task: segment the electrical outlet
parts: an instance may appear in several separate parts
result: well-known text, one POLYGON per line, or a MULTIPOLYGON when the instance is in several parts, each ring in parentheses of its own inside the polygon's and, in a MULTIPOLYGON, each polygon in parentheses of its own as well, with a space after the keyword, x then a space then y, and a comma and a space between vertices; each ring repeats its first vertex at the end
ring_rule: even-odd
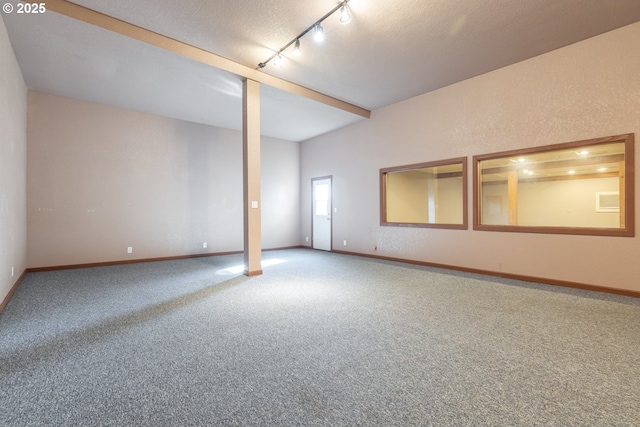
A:
POLYGON ((14 277, 14 268, 12 265, 11 270, 11 277, 14 277))
POLYGON ((203 248, 207 248, 207 242, 203 242, 202 246, 203 248))
POLYGON ((127 247, 127 253, 130 254, 133 252, 133 248, 131 247, 127 247))
POLYGON ((347 241, 345 240, 343 240, 343 246, 346 246, 347 245, 347 241))
POLYGON ((309 238, 310 237, 306 236, 305 241, 308 242, 309 242, 309 238))

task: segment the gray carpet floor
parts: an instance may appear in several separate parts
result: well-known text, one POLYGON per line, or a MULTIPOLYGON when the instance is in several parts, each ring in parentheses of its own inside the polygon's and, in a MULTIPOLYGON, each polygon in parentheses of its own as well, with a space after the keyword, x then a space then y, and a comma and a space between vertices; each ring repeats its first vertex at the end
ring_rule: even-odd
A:
POLYGON ((640 299, 514 281, 302 249, 265 252, 263 276, 242 277, 242 255, 236 255, 28 274, 0 317, 0 426, 630 426, 640 426, 640 299))

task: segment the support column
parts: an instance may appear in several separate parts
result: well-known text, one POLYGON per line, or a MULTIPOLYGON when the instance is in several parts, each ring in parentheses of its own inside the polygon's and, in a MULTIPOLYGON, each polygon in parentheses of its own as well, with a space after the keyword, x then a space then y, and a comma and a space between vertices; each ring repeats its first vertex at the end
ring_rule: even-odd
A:
POLYGON ((250 276, 262 274, 261 261, 261 210, 260 187, 260 85, 257 81, 246 79, 243 82, 243 202, 244 226, 244 274, 250 276))

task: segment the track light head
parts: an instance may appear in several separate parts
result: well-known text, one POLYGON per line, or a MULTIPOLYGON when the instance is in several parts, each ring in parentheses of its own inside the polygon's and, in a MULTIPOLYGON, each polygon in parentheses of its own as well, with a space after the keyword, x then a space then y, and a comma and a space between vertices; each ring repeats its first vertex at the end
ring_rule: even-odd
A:
POLYGON ((300 40, 298 39, 297 38, 294 46, 293 53, 293 54, 297 56, 299 56, 301 55, 300 44, 300 40))
POLYGON ((278 53, 274 58, 274 65, 278 67, 278 68, 282 68, 283 64, 283 59, 280 53, 278 53))
POLYGON ((316 42, 322 42, 324 39, 324 30, 320 23, 319 23, 314 26, 314 33, 313 37, 316 42))
POLYGON ((340 13, 340 20, 339 18, 340 23, 345 24, 349 23, 351 19, 351 14, 349 6, 345 3, 341 8, 340 13))

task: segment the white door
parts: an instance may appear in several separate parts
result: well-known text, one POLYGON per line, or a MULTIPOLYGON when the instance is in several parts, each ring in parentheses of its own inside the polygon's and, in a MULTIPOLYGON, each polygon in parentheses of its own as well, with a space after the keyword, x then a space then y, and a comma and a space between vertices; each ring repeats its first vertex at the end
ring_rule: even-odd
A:
POLYGON ((332 243, 332 224, 331 217, 332 209, 331 184, 333 184, 330 177, 312 179, 312 196, 313 200, 312 207, 313 211, 312 220, 312 248, 317 249, 331 251, 332 243))

